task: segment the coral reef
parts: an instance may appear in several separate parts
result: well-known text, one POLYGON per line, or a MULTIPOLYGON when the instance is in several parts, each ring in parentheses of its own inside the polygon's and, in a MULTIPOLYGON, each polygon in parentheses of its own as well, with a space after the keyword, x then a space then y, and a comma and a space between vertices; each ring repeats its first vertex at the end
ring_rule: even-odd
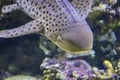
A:
POLYGON ((116 77, 117 75, 114 71, 114 69, 110 61, 106 60, 103 63, 104 67, 105 65, 106 70, 102 69, 98 69, 97 67, 93 67, 89 65, 86 61, 80 59, 74 60, 64 60, 60 61, 60 62, 55 59, 45 58, 45 59, 41 65, 41 69, 45 70, 43 72, 44 77, 42 78, 45 80, 89 80, 87 79, 92 80, 102 80, 100 79, 106 80, 111 79, 115 79, 115 75, 116 77))
POLYGON ((54 80, 58 79, 63 80, 79 80, 83 79, 81 80, 87 79, 91 79, 95 77, 95 76, 92 72, 92 68, 86 61, 82 60, 64 60, 60 62, 56 62, 58 61, 55 59, 46 58, 41 65, 41 69, 44 69, 44 73, 42 74, 44 74, 44 78, 42 79, 47 80, 54 80))

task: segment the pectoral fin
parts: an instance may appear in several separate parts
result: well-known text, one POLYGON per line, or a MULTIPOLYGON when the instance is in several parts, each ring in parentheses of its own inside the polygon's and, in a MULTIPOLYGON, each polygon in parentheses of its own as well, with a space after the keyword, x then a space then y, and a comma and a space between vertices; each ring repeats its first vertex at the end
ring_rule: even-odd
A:
POLYGON ((72 6, 76 9, 79 14, 81 18, 81 19, 85 19, 88 15, 91 9, 92 4, 92 0, 72 0, 71 5, 72 3, 72 6))
POLYGON ((1 11, 3 12, 1 13, 8 13, 14 11, 21 8, 20 7, 18 4, 10 4, 12 5, 3 6, 1 11))
POLYGON ((38 33, 38 32, 42 31, 43 27, 44 28, 42 23, 41 20, 37 19, 39 20, 34 20, 20 27, 8 30, 6 30, 0 31, 0 37, 3 38, 10 38, 20 36, 34 33, 38 33))

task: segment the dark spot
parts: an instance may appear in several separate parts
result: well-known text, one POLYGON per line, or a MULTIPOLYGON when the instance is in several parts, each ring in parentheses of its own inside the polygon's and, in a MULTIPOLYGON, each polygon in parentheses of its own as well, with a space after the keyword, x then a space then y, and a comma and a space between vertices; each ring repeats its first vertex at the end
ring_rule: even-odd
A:
POLYGON ((53 21, 56 21, 56 19, 53 19, 53 21))
POLYGON ((54 26, 54 24, 51 25, 54 26))
POLYGON ((28 30, 31 30, 29 27, 28 30))
POLYGON ((37 4, 39 3, 35 3, 35 6, 39 5, 37 4))
POLYGON ((81 9, 81 7, 78 8, 81 9))
POLYGON ((48 23, 51 24, 51 21, 48 23))
POLYGON ((39 7, 39 10, 41 10, 41 7, 39 7))
POLYGON ((31 9, 29 8, 30 13, 31 11, 31 9))
POLYGON ((28 25, 31 26, 32 26, 32 24, 28 25))
POLYGON ((35 25, 38 26, 39 26, 39 24, 35 25))
POLYGON ((53 12, 55 9, 52 9, 53 12))
POLYGON ((61 29, 58 30, 61 31, 61 29))
POLYGON ((58 14, 61 15, 62 15, 62 13, 58 14))
POLYGON ((7 34, 10 34, 10 32, 7 32, 7 34))
POLYGON ((61 24, 61 26, 64 26, 64 24, 61 24))
POLYGON ((58 17, 58 15, 55 16, 58 17))
POLYGON ((22 3, 25 4, 25 1, 22 3))
POLYGON ((50 11, 46 11, 46 14, 50 13, 48 12, 50 11))
POLYGON ((22 33, 24 30, 21 30, 22 33))
POLYGON ((86 6, 83 6, 83 8, 86 8, 86 6))
POLYGON ((10 7, 7 8, 10 9, 10 7))
POLYGON ((39 23, 42 24, 42 22, 39 23))
POLYGON ((6 9, 6 7, 2 8, 5 9, 6 9))
POLYGON ((83 10, 86 11, 86 9, 83 10))
POLYGON ((40 14, 39 16, 41 17, 43 15, 40 14))
POLYGON ((64 29, 67 30, 67 28, 64 29))
POLYGON ((47 29, 48 31, 48 28, 47 29))
POLYGON ((40 21, 36 20, 36 24, 37 23, 40 21))
POLYGON ((45 12, 46 11, 43 11, 43 15, 45 12))
POLYGON ((55 24, 55 26, 58 26, 58 24, 55 24))
POLYGON ((80 5, 85 5, 83 3, 80 5))
POLYGON ((45 17, 42 18, 45 20, 45 17))
POLYGON ((33 1, 30 3, 33 4, 33 1))
POLYGON ((9 35, 12 36, 13 36, 13 34, 9 35))
POLYGON ((61 23, 59 20, 58 23, 61 23))
POLYGON ((49 13, 49 16, 51 16, 51 13, 49 13))
POLYGON ((88 3, 88 1, 85 2, 88 3))
POLYGON ((36 29, 36 27, 33 27, 33 29, 36 29))
POLYGON ((33 17, 36 17, 36 15, 33 15, 33 17))
POLYGON ((61 8, 58 9, 61 10, 61 8))
POLYGON ((34 11, 34 8, 31 10, 34 11))
POLYGON ((38 12, 36 12, 36 15, 38 15, 38 12))
POLYGON ((42 7, 45 8, 46 8, 46 4, 45 6, 42 7))
POLYGON ((52 19, 50 16, 50 21, 52 19))
POLYGON ((16 30, 12 31, 15 32, 16 32, 16 30))
POLYGON ((28 6, 25 6, 26 9, 28 6))
POLYGON ((52 5, 50 4, 47 6, 50 7, 52 5))
POLYGON ((54 5, 52 5, 52 8, 54 8, 54 5))
POLYGON ((45 20, 48 21, 48 19, 45 20))
POLYGON ((48 18, 48 16, 45 17, 48 18))

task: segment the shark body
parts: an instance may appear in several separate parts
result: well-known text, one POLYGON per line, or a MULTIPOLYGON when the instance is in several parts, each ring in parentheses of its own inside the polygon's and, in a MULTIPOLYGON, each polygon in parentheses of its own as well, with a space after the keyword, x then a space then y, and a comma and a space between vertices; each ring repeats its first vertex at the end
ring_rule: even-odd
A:
POLYGON ((92 0, 73 0, 71 3, 67 0, 17 0, 16 3, 16 4, 7 5, 2 8, 2 12, 5 13, 11 12, 17 10, 17 9, 21 10, 34 19, 30 22, 17 28, 15 28, 13 29, 0 31, 0 37, 3 38, 11 38, 29 34, 40 33, 42 32, 44 35, 46 37, 54 43, 60 48, 64 50, 65 51, 73 53, 79 53, 82 51, 87 51, 92 49, 93 39, 93 35, 91 30, 85 19, 87 19, 86 18, 90 11, 91 10, 92 0))

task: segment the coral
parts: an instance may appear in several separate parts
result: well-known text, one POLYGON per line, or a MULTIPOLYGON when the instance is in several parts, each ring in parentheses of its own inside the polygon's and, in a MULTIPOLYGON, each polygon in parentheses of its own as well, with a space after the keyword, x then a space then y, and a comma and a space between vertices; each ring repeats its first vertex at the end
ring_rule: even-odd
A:
POLYGON ((41 65, 41 69, 45 70, 43 72, 43 80, 89 80, 87 79, 92 80, 102 80, 100 79, 105 80, 114 79, 115 76, 117 76, 114 71, 114 69, 110 61, 106 60, 104 60, 103 65, 105 66, 106 70, 102 69, 98 69, 97 67, 92 67, 85 61, 80 59, 72 60, 63 60, 59 62, 59 61, 56 60, 58 59, 54 59, 46 58, 41 65))
POLYGON ((114 70, 111 62, 107 60, 106 59, 103 63, 106 68, 106 72, 108 76, 109 77, 113 76, 114 72, 114 70))
POLYGON ((115 68, 115 72, 120 76, 120 59, 119 59, 115 68))
POLYGON ((2 80, 7 77, 10 76, 11 76, 11 74, 2 70, 0 70, 0 80, 2 80))
POLYGON ((35 77, 28 76, 22 75, 15 75, 17 76, 12 76, 5 79, 3 80, 42 80, 42 79, 35 77))
POLYGON ((91 79, 96 76, 92 73, 92 68, 86 61, 82 60, 75 60, 71 61, 66 61, 61 63, 65 65, 63 70, 62 70, 56 75, 59 76, 60 80, 82 80, 80 79, 84 80, 91 79))
POLYGON ((106 59, 103 63, 106 69, 107 70, 100 70, 96 67, 93 67, 93 70, 95 74, 96 74, 99 79, 105 79, 103 80, 107 79, 111 79, 115 77, 113 76, 117 75, 114 73, 114 70, 111 62, 107 60, 106 59))
POLYGON ((86 61, 82 60, 62 60, 61 62, 57 62, 57 60, 55 59, 46 58, 41 65, 41 68, 44 69, 44 73, 42 74, 44 74, 44 78, 42 79, 47 80, 54 80, 58 79, 63 80, 71 80, 90 79, 95 78, 95 76, 92 72, 92 68, 86 61))

